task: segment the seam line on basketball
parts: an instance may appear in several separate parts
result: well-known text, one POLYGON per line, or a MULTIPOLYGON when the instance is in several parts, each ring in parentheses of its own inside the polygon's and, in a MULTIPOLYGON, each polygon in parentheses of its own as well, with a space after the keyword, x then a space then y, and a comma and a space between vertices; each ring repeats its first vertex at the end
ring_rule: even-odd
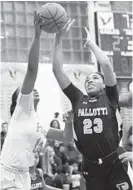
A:
MULTIPOLYGON (((50 9, 47 9, 49 13, 53 19, 55 23, 55 24, 57 27, 59 31, 59 28, 55 21, 54 17, 52 16, 50 11, 48 10, 50 9)), ((56 10, 57 12, 57 8, 56 6, 56 10)), ((53 27, 52 26, 52 28, 53 28, 53 27)))
MULTIPOLYGON (((42 25, 41 24, 40 28, 43 29, 43 27, 44 26, 44 27, 50 25, 48 24, 46 25, 42 25)), ((65 24, 67 22, 59 22, 56 24, 65 24)), ((53 26, 52 27, 50 30, 51 31, 55 25, 53 26)), ((51 23, 50 23, 51 25, 54 21, 51 23)))
MULTIPOLYGON (((52 22, 42 25, 43 26, 47 26, 53 23, 54 21, 55 23, 54 19, 52 22)), ((64 14, 60 16, 56 21, 57 21, 64 15, 64 14)), ((64 23, 66 22, 60 22, 58 23, 56 22, 56 24, 64 23)), ((41 15, 40 17, 42 17, 41 15)), ((53 19, 52 17, 51 19, 53 19)))
MULTIPOLYGON (((55 24, 57 25, 59 31, 60 29, 60 27, 59 29, 58 24, 64 23, 66 22, 59 22, 57 23, 58 20, 63 17, 64 14, 62 14, 59 18, 55 20, 53 19, 55 24)), ((54 26, 50 29, 52 30, 54 26)))

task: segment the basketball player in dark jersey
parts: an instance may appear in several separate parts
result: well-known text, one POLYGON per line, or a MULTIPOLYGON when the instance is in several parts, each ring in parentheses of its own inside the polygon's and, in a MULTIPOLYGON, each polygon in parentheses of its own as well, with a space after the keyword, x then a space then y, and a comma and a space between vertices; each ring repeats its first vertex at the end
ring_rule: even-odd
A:
POLYGON ((98 72, 90 73, 85 81, 85 89, 88 95, 85 95, 76 87, 74 85, 66 75, 63 69, 61 55, 61 43, 62 37, 70 28, 74 21, 74 20, 68 22, 68 23, 64 29, 55 35, 53 51, 53 71, 56 78, 61 88, 65 94, 69 99, 71 101, 74 114, 74 120, 73 135, 76 145, 78 149, 83 155, 83 174, 86 181, 86 186, 87 190, 130 190, 132 189, 130 180, 121 162, 118 157, 117 153, 117 149, 119 145, 120 137, 121 133, 119 133, 120 128, 122 124, 119 113, 118 94, 116 82, 116 78, 113 72, 113 69, 109 59, 104 53, 91 39, 89 32, 85 26, 85 30, 87 35, 87 40, 84 46, 88 46, 92 50, 96 57, 99 63, 102 68, 104 75, 98 72))
POLYGON ((30 170, 31 184, 31 190, 61 190, 61 189, 46 185, 43 177, 43 173, 42 169, 38 168, 37 167, 37 166, 39 162, 39 152, 35 152, 37 153, 34 153, 34 166, 30 167, 30 168, 29 172, 30 170))

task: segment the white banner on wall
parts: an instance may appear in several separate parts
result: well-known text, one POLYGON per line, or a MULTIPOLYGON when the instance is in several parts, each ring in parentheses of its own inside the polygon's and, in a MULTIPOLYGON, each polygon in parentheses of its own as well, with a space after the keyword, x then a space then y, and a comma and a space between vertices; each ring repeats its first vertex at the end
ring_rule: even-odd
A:
MULTIPOLYGON (((52 71, 52 65, 50 64, 40 64, 39 66, 39 70, 37 78, 35 85, 35 87, 38 91, 40 95, 40 101, 38 107, 38 115, 41 123, 47 126, 53 118, 55 112, 63 113, 71 109, 71 105, 69 100, 67 98, 61 91, 52 71)), ((8 97, 4 100, 4 104, 10 103, 11 95, 16 88, 22 84, 24 77, 26 71, 27 65, 26 63, 2 63, 1 66, 1 91, 3 94, 6 90, 8 95, 9 90, 10 88, 10 97, 8 97), (12 93, 11 91, 12 88, 12 93)), ((74 84, 78 87, 84 92, 84 81, 86 76, 91 72, 96 70, 96 68, 92 65, 75 65, 77 64, 71 65, 64 65, 64 68, 67 74, 74 84)), ((4 111, 3 116, 8 114, 6 110, 1 110, 3 113, 4 111)), ((1 119, 4 120, 8 117, 7 116, 1 119)), ((10 106, 11 105, 8 105, 8 110, 10 106)))

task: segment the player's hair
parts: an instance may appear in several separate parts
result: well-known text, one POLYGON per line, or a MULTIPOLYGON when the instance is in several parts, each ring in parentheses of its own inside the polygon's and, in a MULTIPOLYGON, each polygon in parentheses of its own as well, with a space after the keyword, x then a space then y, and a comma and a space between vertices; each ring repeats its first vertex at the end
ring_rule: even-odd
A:
POLYGON ((104 75, 100 72, 91 72, 89 75, 93 73, 95 73, 99 75, 100 75, 104 82, 104 75))
POLYGON ((17 102, 18 95, 20 91, 20 87, 18 87, 14 92, 12 96, 12 102, 10 107, 10 111, 11 117, 15 109, 17 102))
POLYGON ((96 73, 101 76, 101 77, 103 80, 104 82, 104 75, 100 72, 94 72, 96 73))
MULTIPOLYGON (((11 117, 13 115, 15 108, 17 104, 17 100, 20 90, 21 87, 18 87, 14 92, 12 96, 12 102, 10 107, 10 111, 11 117)), ((34 90, 38 92, 35 88, 34 90)))

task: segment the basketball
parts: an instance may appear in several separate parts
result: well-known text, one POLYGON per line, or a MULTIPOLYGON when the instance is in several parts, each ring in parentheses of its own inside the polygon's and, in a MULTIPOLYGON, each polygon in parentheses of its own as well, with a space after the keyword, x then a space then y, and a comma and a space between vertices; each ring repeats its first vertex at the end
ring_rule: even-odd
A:
POLYGON ((47 3, 40 7, 40 8, 37 12, 40 18, 44 23, 41 27, 41 29, 45 31, 45 32, 52 33, 56 33, 62 29, 63 29, 63 28, 67 22, 68 21, 68 17, 66 12, 64 8, 59 4, 55 3, 47 3))

